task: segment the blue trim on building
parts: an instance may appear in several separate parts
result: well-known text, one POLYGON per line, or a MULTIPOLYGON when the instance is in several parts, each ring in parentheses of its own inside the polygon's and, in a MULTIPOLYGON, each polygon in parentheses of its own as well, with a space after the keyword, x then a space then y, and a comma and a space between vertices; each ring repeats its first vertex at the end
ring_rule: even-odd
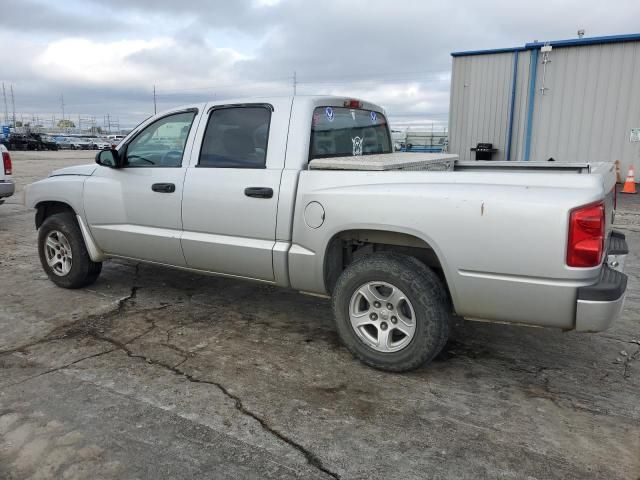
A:
POLYGON ((511 158, 512 135, 513 129, 514 115, 516 95, 519 51, 514 51, 514 63, 512 77, 511 96, 510 101, 508 126, 506 146, 506 160, 510 162, 511 158))
POLYGON ((452 52, 451 56, 455 57, 477 55, 505 53, 528 50, 538 49, 546 44, 556 47, 563 47, 615 43, 619 43, 635 41, 640 41, 640 33, 617 35, 594 37, 557 40, 546 42, 536 42, 528 43, 523 47, 519 47, 492 49, 464 51, 452 52))
POLYGON ((614 43, 620 43, 634 41, 640 41, 640 33, 636 33, 632 34, 616 35, 607 36, 593 37, 569 39, 546 42, 541 42, 527 43, 524 48, 531 49, 536 49, 548 44, 554 47, 560 47, 603 44, 614 43))
POLYGON ((519 51, 523 51, 527 49, 523 47, 513 47, 511 48, 489 49, 484 50, 466 51, 452 52, 451 55, 452 57, 465 56, 481 55, 488 54, 509 53, 519 51))
POLYGON ((529 161, 530 157, 531 142, 533 125, 534 106, 535 102, 536 81, 538 61, 538 49, 532 49, 530 57, 529 88, 527 114, 526 119, 525 140, 523 158, 524 161, 529 161))

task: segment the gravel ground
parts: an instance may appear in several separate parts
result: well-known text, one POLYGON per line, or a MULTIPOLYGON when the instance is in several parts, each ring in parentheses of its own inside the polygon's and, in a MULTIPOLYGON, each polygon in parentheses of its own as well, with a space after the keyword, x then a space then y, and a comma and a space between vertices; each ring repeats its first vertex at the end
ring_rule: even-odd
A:
POLYGON ((410 374, 384 374, 361 365, 338 343, 328 302, 294 292, 240 281, 198 276, 137 263, 107 262, 97 283, 90 288, 73 291, 56 288, 43 273, 37 257, 33 212, 23 207, 23 186, 58 167, 92 161, 93 152, 13 152, 18 192, 0 210, 0 478, 19 479, 34 478, 273 478, 416 479, 433 478, 640 479, 640 258, 640 207, 637 197, 621 196, 617 221, 632 250, 627 263, 629 286, 623 317, 607 333, 589 334, 459 321, 448 346, 434 363, 410 374))

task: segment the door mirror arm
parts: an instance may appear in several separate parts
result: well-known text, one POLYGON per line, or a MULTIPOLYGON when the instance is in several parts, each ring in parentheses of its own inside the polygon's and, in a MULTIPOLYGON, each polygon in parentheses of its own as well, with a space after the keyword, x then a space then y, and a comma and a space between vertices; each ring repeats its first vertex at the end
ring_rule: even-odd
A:
POLYGON ((111 168, 117 169, 122 167, 122 160, 117 150, 113 149, 103 150, 98 153, 95 158, 95 162, 99 165, 104 166, 111 168))

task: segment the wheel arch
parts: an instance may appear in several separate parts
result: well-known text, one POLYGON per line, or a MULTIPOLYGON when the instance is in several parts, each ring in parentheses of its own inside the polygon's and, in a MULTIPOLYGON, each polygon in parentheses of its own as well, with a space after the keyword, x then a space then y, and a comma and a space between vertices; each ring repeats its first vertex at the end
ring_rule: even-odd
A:
POLYGON ((72 214, 79 227, 81 233, 86 247, 90 257, 93 262, 101 262, 106 259, 106 255, 96 243, 85 222, 82 218, 68 203, 60 201, 48 201, 39 202, 36 206, 36 214, 35 219, 36 229, 39 229, 44 221, 49 217, 55 214, 68 212, 72 214))
POLYGON ((35 223, 36 229, 39 229, 43 222, 50 216, 58 213, 69 212, 76 216, 78 215, 73 208, 67 203, 60 201, 41 201, 34 207, 36 208, 35 223))
POLYGON ((427 266, 433 269, 440 277, 444 284, 450 299, 453 300, 445 266, 435 247, 424 239, 412 234, 400 231, 380 229, 349 229, 335 233, 326 245, 323 261, 323 278, 326 291, 332 294, 336 282, 341 273, 349 264, 365 255, 382 251, 394 252, 414 257, 427 266))

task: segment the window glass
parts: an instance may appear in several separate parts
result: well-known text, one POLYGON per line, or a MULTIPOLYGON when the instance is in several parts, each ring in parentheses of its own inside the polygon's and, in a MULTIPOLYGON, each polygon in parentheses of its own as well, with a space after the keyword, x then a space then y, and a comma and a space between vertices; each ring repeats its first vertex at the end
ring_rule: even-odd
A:
POLYGON ((187 138, 196 112, 191 111, 175 114, 162 118, 143 129, 126 147, 125 167, 181 167, 182 160, 187 138))
POLYGON ((271 111, 268 107, 256 106, 254 107, 234 107, 217 109, 212 112, 209 118, 204 137, 199 160, 199 166, 206 167, 229 168, 265 168, 268 136, 271 115, 271 111))
POLYGON ((367 110, 342 107, 319 107, 314 110, 311 131, 310 159, 343 156, 352 156, 387 153, 391 153, 391 143, 386 119, 382 113, 367 110))

